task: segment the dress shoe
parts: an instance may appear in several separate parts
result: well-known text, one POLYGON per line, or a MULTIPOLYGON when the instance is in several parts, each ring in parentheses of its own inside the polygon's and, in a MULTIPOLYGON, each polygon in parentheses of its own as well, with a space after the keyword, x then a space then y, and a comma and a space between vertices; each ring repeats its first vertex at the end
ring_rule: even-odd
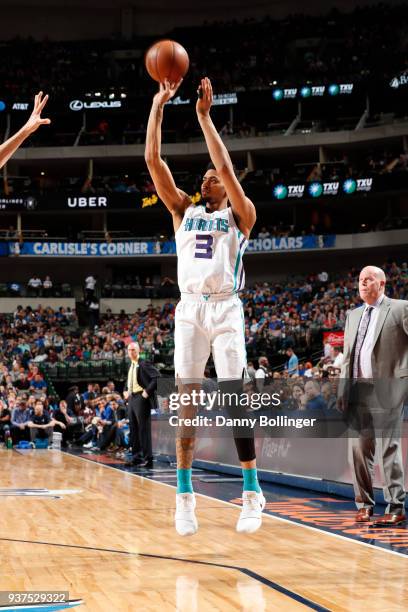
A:
POLYGON ((137 465, 137 467, 141 468, 152 469, 153 467, 153 460, 145 460, 137 465))
POLYGON ((145 460, 136 458, 133 458, 125 462, 125 466, 130 467, 140 466, 140 465, 145 463, 145 460))
POLYGON ((375 526, 381 527, 394 526, 402 523, 406 521, 406 515, 403 513, 385 513, 384 516, 376 520, 373 524, 375 526))
POLYGON ((363 507, 365 508, 360 508, 357 513, 355 519, 355 521, 360 523, 363 522, 370 522, 370 518, 373 514, 373 509, 371 508, 363 507))

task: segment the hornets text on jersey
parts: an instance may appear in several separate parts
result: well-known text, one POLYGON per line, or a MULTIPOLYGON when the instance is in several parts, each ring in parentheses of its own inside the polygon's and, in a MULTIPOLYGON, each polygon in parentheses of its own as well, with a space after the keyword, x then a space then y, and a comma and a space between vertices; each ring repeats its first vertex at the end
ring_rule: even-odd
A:
POLYGON ((242 258, 248 242, 244 235, 237 226, 230 207, 212 213, 206 212, 202 206, 190 205, 186 210, 181 224, 175 235, 178 259, 178 282, 181 293, 216 294, 233 294, 243 289, 245 281, 245 276, 242 258))

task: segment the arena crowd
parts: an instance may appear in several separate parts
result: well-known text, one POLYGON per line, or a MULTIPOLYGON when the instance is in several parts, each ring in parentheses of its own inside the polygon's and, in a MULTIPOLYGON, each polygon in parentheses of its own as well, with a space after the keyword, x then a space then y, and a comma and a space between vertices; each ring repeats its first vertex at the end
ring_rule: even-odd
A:
MULTIPOLYGON (((74 311, 62 307, 57 310, 40 306, 36 309, 19 306, 12 315, 0 314, 0 435, 4 439, 9 431, 14 442, 31 439, 40 432, 43 437, 49 437, 54 430, 62 433, 64 445, 75 443, 101 450, 111 447, 122 454, 128 442, 125 403, 113 380, 102 386, 91 382, 81 393, 78 386, 72 387, 64 400, 59 399, 53 385, 47 377, 47 366, 60 363, 73 365, 89 362, 124 362, 126 358, 126 345, 132 341, 139 342, 142 357, 153 361, 159 369, 171 366, 174 347, 173 337, 175 303, 168 302, 159 307, 150 306, 145 310, 138 309, 135 313, 115 315, 108 311, 94 328, 80 328, 74 311)), ((322 331, 342 332, 348 311, 361 304, 357 294, 358 272, 353 269, 341 278, 332 277, 324 270, 306 278, 289 280, 285 283, 263 283, 247 289, 241 294, 245 316, 245 334, 248 357, 248 369, 253 391, 262 389, 264 385, 283 385, 284 408, 293 409, 323 407, 322 395, 326 406, 334 408, 335 380, 341 366, 341 345, 334 348, 328 344, 323 347, 322 331), (274 366, 278 354, 280 363, 274 366)), ((391 262, 383 265, 388 279, 386 293, 391 298, 408 299, 408 263, 391 262)), ((164 402, 159 409, 164 412, 168 409, 164 402)))

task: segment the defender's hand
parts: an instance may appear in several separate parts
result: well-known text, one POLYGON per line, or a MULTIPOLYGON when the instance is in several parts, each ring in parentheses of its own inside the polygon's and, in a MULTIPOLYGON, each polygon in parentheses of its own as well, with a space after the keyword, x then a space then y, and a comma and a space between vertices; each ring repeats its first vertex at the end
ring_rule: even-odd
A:
POLYGON ((183 80, 182 77, 179 81, 175 82, 171 82, 167 79, 162 83, 160 83, 160 87, 159 92, 155 94, 154 99, 160 106, 164 106, 176 93, 183 80))
POLYGON ((47 95, 43 96, 43 92, 41 91, 35 96, 34 103, 34 107, 31 115, 25 125, 26 129, 30 134, 34 132, 42 125, 49 125, 52 121, 48 118, 41 118, 41 113, 47 103, 49 96, 47 95))
POLYGON ((210 79, 206 77, 207 78, 202 79, 197 91, 199 97, 196 104, 196 110, 198 115, 204 116, 208 116, 213 102, 213 92, 211 83, 210 79))

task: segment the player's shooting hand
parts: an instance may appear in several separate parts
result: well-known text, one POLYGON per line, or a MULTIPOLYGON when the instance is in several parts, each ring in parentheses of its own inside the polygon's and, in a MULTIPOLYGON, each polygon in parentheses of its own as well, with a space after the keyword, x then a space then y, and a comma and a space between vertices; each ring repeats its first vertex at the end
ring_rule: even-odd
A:
POLYGON ((206 77, 202 79, 197 91, 198 95, 198 99, 196 105, 196 110, 198 115, 205 116, 209 115, 210 109, 212 105, 213 101, 213 92, 211 83, 210 79, 206 77))
POLYGON ((175 94, 183 81, 182 77, 179 81, 175 82, 171 82, 167 79, 162 83, 160 83, 160 88, 158 93, 154 97, 155 101, 157 101, 160 106, 164 106, 175 94))
POLYGON ((31 115, 26 123, 25 127, 30 134, 34 132, 42 125, 49 125, 52 121, 48 118, 41 118, 41 113, 47 103, 49 96, 47 95, 43 96, 43 92, 41 91, 35 96, 34 103, 34 107, 31 115))

